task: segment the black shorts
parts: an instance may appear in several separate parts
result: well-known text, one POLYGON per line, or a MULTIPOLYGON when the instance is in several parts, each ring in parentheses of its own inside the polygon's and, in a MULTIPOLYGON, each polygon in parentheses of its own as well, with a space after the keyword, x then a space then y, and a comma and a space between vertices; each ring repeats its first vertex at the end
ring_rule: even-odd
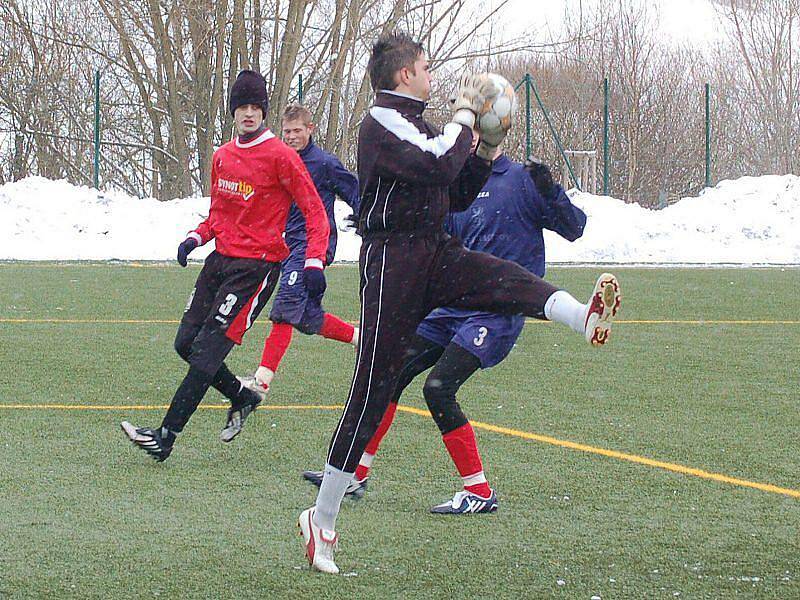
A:
POLYGON ((243 335, 251 326, 267 302, 278 280, 280 272, 280 263, 274 263, 256 259, 227 257, 214 251, 207 258, 187 303, 181 324, 221 331, 234 343, 241 344, 243 335))

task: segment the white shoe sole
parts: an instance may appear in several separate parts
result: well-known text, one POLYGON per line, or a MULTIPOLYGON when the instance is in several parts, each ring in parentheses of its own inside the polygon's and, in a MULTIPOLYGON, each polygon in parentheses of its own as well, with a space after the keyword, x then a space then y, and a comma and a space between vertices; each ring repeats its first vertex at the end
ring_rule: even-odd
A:
POLYGON ((231 427, 231 428, 227 427, 221 431, 220 435, 220 439, 222 442, 229 443, 243 431, 241 425, 235 428, 231 427))
POLYGON ((604 345, 609 339, 610 331, 621 304, 621 295, 619 283, 614 274, 604 273, 598 278, 589 301, 590 308, 586 319, 585 336, 588 343, 598 347, 604 345))
POLYGON ((130 441, 134 443, 143 442, 148 440, 151 438, 140 435, 137 431, 137 428, 129 422, 124 421, 119 424, 121 428, 130 441))

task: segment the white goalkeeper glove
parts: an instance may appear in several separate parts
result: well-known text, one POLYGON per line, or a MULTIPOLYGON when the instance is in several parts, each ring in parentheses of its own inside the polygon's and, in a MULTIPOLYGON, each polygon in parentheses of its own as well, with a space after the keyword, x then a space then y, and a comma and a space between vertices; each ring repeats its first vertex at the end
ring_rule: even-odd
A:
POLYGON ((488 128, 481 129, 480 118, 478 118, 478 123, 476 127, 480 138, 475 154, 485 160, 492 161, 499 145, 503 142, 509 130, 501 124, 488 128))
POLYGON ((477 74, 465 73, 461 78, 457 89, 451 101, 454 112, 452 121, 465 125, 471 128, 475 126, 476 120, 489 109, 491 103, 498 91, 486 72, 477 74))

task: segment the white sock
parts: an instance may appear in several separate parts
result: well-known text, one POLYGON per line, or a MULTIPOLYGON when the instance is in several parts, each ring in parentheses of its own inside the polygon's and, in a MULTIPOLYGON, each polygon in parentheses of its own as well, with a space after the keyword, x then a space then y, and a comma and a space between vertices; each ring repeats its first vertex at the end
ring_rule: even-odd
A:
POLYGON ((326 464, 323 478, 318 495, 314 515, 314 523, 323 529, 335 531, 335 524, 345 492, 353 477, 353 473, 347 473, 326 464))
POLYGON ((482 483, 487 483, 487 480, 485 476, 484 471, 478 471, 480 472, 464 477, 462 477, 463 485, 465 488, 468 486, 478 485, 482 483))
POLYGON ((574 297, 564 290, 558 290, 551 295, 546 302, 544 309, 545 317, 552 321, 564 324, 568 326, 576 332, 582 334, 585 332, 585 321, 588 308, 586 304, 579 303, 574 297))
POLYGON ((257 383, 266 388, 268 388, 272 381, 274 377, 275 373, 270 369, 264 366, 259 366, 255 373, 255 379, 257 383))
POLYGON ((365 451, 362 456, 359 462, 359 465, 370 469, 375 455, 369 453, 365 451))

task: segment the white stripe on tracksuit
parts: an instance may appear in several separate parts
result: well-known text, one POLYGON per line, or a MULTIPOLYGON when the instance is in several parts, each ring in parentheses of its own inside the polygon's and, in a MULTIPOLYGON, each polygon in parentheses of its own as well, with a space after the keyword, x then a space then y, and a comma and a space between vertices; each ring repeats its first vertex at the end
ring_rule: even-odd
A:
POLYGON ((387 228, 387 223, 386 218, 388 206, 388 202, 397 182, 396 178, 392 184, 392 185, 387 194, 384 205, 383 216, 383 224, 384 228, 387 228))
POLYGON ((412 123, 397 110, 379 106, 373 106, 369 113, 379 124, 400 140, 412 144, 420 150, 433 154, 437 158, 443 156, 454 147, 459 136, 463 130, 463 126, 452 122, 445 125, 443 131, 440 135, 433 137, 419 131, 416 126, 412 123))
POLYGON ((252 317, 259 303, 260 295, 268 285, 269 279, 273 273, 273 269, 270 269, 258 290, 254 298, 249 311, 247 315, 245 331, 249 330, 252 325, 252 317))
POLYGON ((374 199, 373 204, 370 208, 367 214, 366 222, 366 226, 368 230, 371 224, 370 223, 371 215, 378 203, 381 184, 381 179, 379 176, 374 199))
MULTIPOLYGON (((386 260, 387 248, 385 244, 382 251, 378 296, 378 305, 376 323, 372 340, 372 354, 370 358, 367 386, 359 419, 353 434, 348 451, 342 463, 343 468, 348 462, 369 401, 373 378, 373 374, 377 345, 377 339, 379 334, 382 309, 382 297, 386 260)), ((358 356, 350 391, 349 397, 330 447, 327 463, 331 464, 332 454, 346 416, 350 408, 358 373, 362 366, 361 358, 366 336, 360 335, 358 356)), ((365 332, 369 330, 364 322, 365 304, 363 300, 364 293, 370 283, 369 278, 369 256, 374 244, 370 244, 367 248, 365 255, 365 283, 362 292, 361 332, 365 332)))
MULTIPOLYGON (((364 335, 359 333, 359 341, 355 367, 347 402, 344 409, 333 438, 326 463, 330 464, 334 447, 352 399, 354 389, 364 344, 364 335)), ((369 284, 369 274, 365 269, 365 280, 363 288, 360 291, 361 300, 360 331, 363 331, 365 314, 365 304, 363 301, 364 293, 369 284)), ((364 261, 366 266, 369 262, 369 257, 372 250, 373 244, 369 244, 366 248, 364 261)))

